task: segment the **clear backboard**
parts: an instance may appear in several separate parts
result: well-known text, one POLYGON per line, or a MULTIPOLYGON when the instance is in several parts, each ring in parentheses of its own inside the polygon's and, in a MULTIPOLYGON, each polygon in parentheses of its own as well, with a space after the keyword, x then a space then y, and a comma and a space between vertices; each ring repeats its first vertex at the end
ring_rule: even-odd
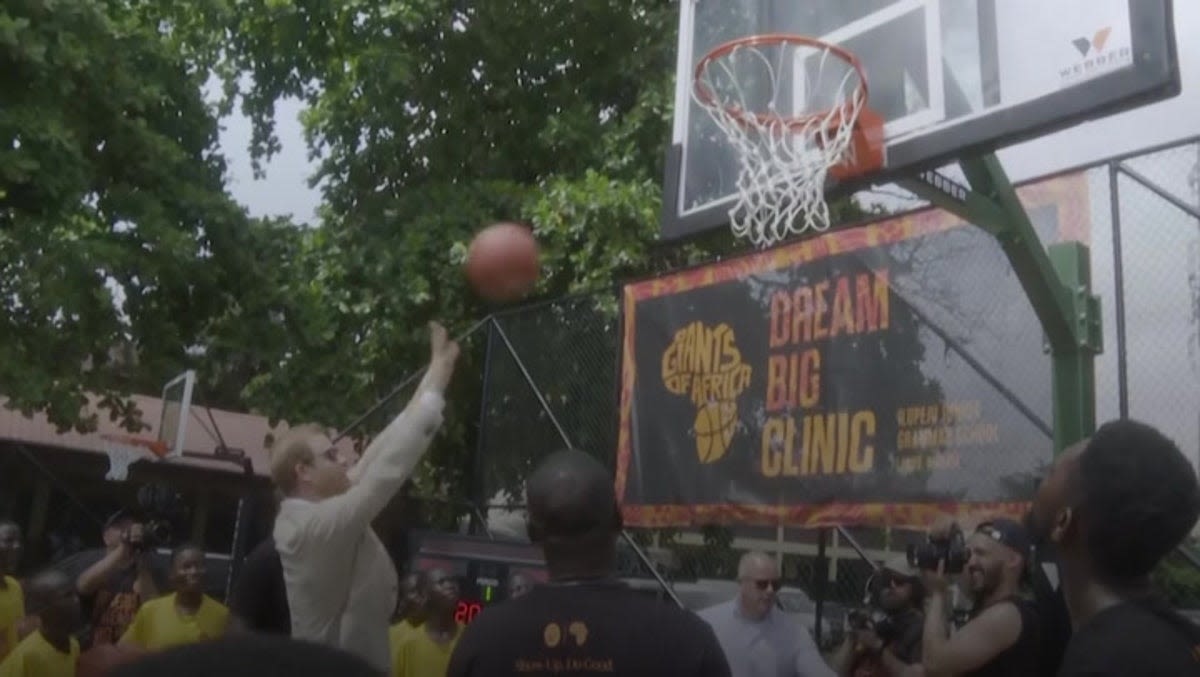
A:
MULTIPOLYGON (((828 184, 839 191, 906 178, 948 163, 965 154, 983 152, 1172 96, 1180 92, 1171 0, 680 0, 681 8, 673 138, 665 169, 663 238, 675 239, 726 226, 737 189, 739 162, 733 146, 692 95, 696 67, 712 49, 730 41, 760 34, 799 34, 848 49, 861 61, 869 91, 867 105, 884 119, 884 162, 879 170, 828 184)), ((796 67, 795 89, 801 90, 804 68, 796 67)))
POLYGON ((163 409, 158 429, 158 440, 167 445, 167 457, 178 457, 183 455, 187 431, 187 427, 195 382, 195 373, 190 370, 168 381, 162 392, 163 409))

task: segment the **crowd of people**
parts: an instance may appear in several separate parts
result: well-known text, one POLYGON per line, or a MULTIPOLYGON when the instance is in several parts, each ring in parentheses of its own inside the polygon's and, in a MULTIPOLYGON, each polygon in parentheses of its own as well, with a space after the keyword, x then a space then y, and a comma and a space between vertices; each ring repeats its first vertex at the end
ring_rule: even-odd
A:
MULTIPOLYGON (((281 499, 272 534, 247 556, 227 607, 204 593, 205 554, 194 544, 176 547, 165 572, 156 571, 139 521, 124 511, 111 516, 103 530, 105 549, 73 576, 52 568, 19 582, 14 576, 22 549, 19 525, 0 521, 0 677, 86 676, 80 648, 112 647, 108 667, 114 677, 149 675, 366 675, 484 677, 495 675, 671 675, 703 677, 1033 676, 1200 675, 1200 630, 1168 605, 1149 583, 1152 570, 1191 532, 1200 516, 1200 485, 1194 468, 1175 444, 1150 426, 1127 420, 1106 423, 1091 437, 1060 455, 1037 491, 1026 522, 995 518, 965 529, 963 571, 947 572, 948 557, 932 564, 901 557, 879 567, 870 587, 870 609, 852 614, 844 642, 827 655, 777 601, 784 582, 779 561, 763 552, 747 552, 738 564, 736 597, 696 613, 632 589, 617 574, 617 543, 624 525, 610 472, 591 455, 570 449, 549 454, 526 480, 527 535, 543 552, 549 581, 537 584, 519 575, 508 581, 507 600, 487 607, 466 626, 456 616, 460 581, 442 568, 400 574, 371 525, 413 473, 438 430, 459 347, 433 324, 429 367, 408 405, 360 455, 346 455, 319 426, 297 426, 272 446, 269 471, 281 499), (968 618, 959 622, 953 613, 954 586, 973 602, 968 618), (1046 564, 1054 564, 1057 582, 1048 581, 1046 564)), ((966 525, 944 524, 929 533, 939 544, 966 525)))

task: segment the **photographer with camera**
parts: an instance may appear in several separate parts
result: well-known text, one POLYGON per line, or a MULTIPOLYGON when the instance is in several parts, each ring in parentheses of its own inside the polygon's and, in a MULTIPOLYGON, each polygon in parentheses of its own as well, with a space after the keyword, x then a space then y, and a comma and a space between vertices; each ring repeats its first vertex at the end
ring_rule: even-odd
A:
POLYGON ((869 609, 852 611, 848 616, 846 640, 833 656, 831 661, 840 675, 847 677, 908 677, 923 674, 920 663, 923 626, 923 616, 921 612, 925 594, 919 571, 910 565, 905 557, 901 556, 889 562, 872 577, 868 585, 866 604, 869 609))
POLYGON ((930 535, 928 543, 909 549, 909 560, 922 570, 927 593, 922 652, 922 662, 927 676, 958 675, 998 677, 1035 675, 1038 668, 1038 622, 1034 604, 1021 594, 1021 584, 1029 563, 1032 547, 1029 535, 1019 523, 1006 519, 996 519, 980 524, 966 540, 957 524, 935 529, 930 535), (957 632, 950 633, 950 613, 949 576, 959 574, 974 604, 968 621, 957 632))
POLYGON ((157 530, 149 529, 129 511, 121 510, 111 516, 106 522, 102 535, 105 550, 102 555, 98 554, 76 579, 76 587, 84 603, 85 613, 91 624, 91 645, 115 644, 126 630, 143 603, 159 596, 160 582, 166 576, 154 567, 151 557, 151 546, 157 530))

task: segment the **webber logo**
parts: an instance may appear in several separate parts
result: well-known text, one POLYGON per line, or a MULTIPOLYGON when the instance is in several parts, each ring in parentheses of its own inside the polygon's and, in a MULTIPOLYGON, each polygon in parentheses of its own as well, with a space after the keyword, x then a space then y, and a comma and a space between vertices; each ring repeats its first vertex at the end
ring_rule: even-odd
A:
POLYGON ((701 463, 714 463, 725 456, 737 426, 738 418, 737 399, 750 384, 752 371, 750 366, 743 362, 732 327, 723 323, 711 328, 698 320, 676 332, 673 341, 663 354, 661 368, 663 385, 672 394, 688 397, 697 409, 693 430, 697 447, 697 455, 701 463))
POLYGON ((1114 39, 1113 27, 1109 26, 1098 30, 1091 36, 1079 36, 1069 41, 1074 48, 1073 56, 1077 52, 1079 59, 1061 68, 1059 74, 1063 85, 1072 85, 1132 64, 1132 48, 1127 39, 1114 39))
POLYGON ((1106 27, 1096 32, 1091 39, 1084 37, 1077 38, 1071 42, 1080 53, 1080 56, 1086 58, 1094 51, 1097 53, 1102 53, 1112 31, 1112 27, 1106 27))

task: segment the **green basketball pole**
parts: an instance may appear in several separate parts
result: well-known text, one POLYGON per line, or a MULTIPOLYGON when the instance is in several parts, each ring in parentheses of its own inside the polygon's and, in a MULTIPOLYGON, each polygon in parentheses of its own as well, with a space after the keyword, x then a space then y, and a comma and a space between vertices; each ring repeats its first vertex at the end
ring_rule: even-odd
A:
POLYGON ((1102 331, 1099 299, 1091 293, 1090 250, 1081 243, 1064 243, 1043 247, 1029 218, 1002 166, 994 154, 963 158, 959 164, 970 186, 962 186, 935 172, 926 172, 918 179, 903 181, 902 185, 919 196, 985 230, 998 240, 1021 284, 1043 329, 1052 359, 1053 381, 1053 422, 1055 455, 1095 430, 1095 390, 1094 357, 1102 351, 1102 331))

